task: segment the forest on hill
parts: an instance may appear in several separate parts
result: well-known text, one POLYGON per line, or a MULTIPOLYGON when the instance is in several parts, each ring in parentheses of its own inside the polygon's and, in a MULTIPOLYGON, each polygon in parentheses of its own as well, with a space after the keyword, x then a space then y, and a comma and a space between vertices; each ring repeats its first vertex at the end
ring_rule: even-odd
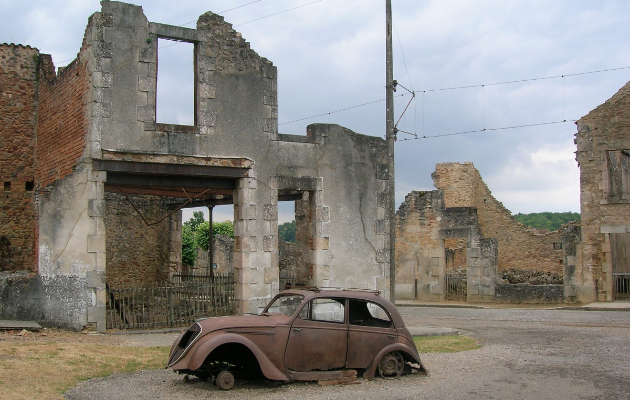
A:
POLYGON ((574 212, 542 212, 540 213, 532 213, 526 214, 520 213, 513 215, 516 220, 527 226, 539 229, 546 229, 552 231, 558 230, 562 225, 572 221, 579 220, 581 219, 580 213, 574 212))

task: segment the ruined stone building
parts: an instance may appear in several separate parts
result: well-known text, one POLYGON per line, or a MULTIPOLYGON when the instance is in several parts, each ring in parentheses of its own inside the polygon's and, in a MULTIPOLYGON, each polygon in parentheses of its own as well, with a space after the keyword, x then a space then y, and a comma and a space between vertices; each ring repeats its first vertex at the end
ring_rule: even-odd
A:
POLYGON ((574 296, 587 301, 607 301, 630 298, 629 288, 630 284, 630 83, 628 83, 611 98, 578 121, 576 139, 577 149, 576 158, 580 167, 582 230, 582 240, 579 246, 574 276, 574 296))
POLYGON ((279 288, 278 233, 278 201, 295 201, 303 284, 326 286, 365 287, 381 290, 388 297, 389 277, 386 207, 388 195, 387 148, 383 139, 360 135, 336 125, 315 124, 308 127, 305 137, 278 133, 277 71, 273 64, 249 48, 249 44, 219 16, 209 12, 200 16, 195 30, 147 21, 141 7, 114 1, 103 1, 101 10, 90 16, 78 57, 66 67, 56 71, 51 57, 25 45, 0 44, 0 173, 3 183, 0 211, 0 319, 34 319, 45 325, 78 329, 90 324, 100 331, 105 330, 106 284, 114 280, 164 279, 181 270, 181 213, 177 207, 234 204, 234 264, 238 313, 256 312, 279 288), (184 41, 194 47, 194 124, 187 126, 165 123, 156 115, 158 49, 158 39, 184 41))
POLYGON ((437 165, 432 177, 437 190, 426 192, 410 192, 396 214, 397 233, 396 262, 396 292, 398 298, 440 301, 448 298, 448 277, 458 276, 464 280, 464 300, 482 302, 494 301, 511 302, 553 303, 564 301, 567 270, 574 267, 575 246, 579 240, 579 225, 573 224, 566 225, 559 231, 542 233, 526 227, 515 220, 509 210, 495 199, 472 163, 443 163, 437 165))

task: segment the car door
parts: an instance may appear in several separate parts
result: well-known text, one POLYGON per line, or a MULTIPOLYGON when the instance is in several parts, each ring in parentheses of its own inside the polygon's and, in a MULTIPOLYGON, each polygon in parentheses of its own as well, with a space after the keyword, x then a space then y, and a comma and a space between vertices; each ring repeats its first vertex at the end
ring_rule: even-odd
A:
POLYGON ((390 316, 383 307, 373 302, 362 300, 348 299, 348 320, 349 324, 348 339, 348 348, 346 368, 367 368, 382 348, 386 346, 397 342, 397 332, 390 316))
POLYGON ((315 298, 305 305, 292 324, 285 352, 285 364, 286 368, 294 371, 303 372, 318 370, 327 370, 343 368, 346 361, 348 326, 346 322, 345 299, 325 298, 315 298))

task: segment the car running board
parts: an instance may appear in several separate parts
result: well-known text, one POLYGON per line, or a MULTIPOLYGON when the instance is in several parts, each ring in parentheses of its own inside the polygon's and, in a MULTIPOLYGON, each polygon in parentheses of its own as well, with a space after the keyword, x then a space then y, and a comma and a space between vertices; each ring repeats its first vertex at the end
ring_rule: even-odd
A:
POLYGON ((349 370, 321 371, 299 372, 289 372, 289 380, 302 381, 320 381, 337 379, 340 381, 337 383, 344 383, 356 380, 357 374, 356 370, 349 369, 349 370))

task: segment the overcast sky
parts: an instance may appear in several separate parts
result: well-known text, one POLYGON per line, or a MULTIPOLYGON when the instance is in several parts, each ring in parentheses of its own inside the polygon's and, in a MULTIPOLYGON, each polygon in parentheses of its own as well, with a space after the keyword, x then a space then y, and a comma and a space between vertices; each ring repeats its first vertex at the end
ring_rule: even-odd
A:
MULTIPOLYGON (((396 147, 396 195, 399 204, 411 190, 433 190, 431 176, 437 162, 473 162, 495 197, 513 212, 579 211, 579 171, 574 158, 574 121, 609 98, 630 79, 630 57, 630 1, 582 0, 515 1, 503 0, 392 0, 394 35, 394 79, 417 94, 399 125, 399 129, 416 134, 420 139, 401 133, 396 147), (495 129, 546 123, 552 124, 513 129, 495 129), (617 71, 587 74, 582 73, 612 69, 617 71), (440 136, 485 129, 483 132, 440 136), (495 83, 528 80, 499 86, 495 83), (529 80, 565 75, 554 79, 529 80), (462 89, 434 90, 467 86, 462 89)), ((269 59, 278 67, 279 132, 304 135, 307 123, 337 123, 359 133, 384 137, 385 121, 384 101, 385 93, 385 0, 178 0, 138 1, 150 21, 194 28, 199 15, 209 10, 225 16, 260 55, 269 59), (374 101, 378 102, 342 112, 326 113, 374 101), (293 122, 288 122, 321 114, 325 116, 293 122)), ((28 44, 52 55, 57 67, 69 63, 79 50, 89 15, 101 9, 96 0, 0 0, 0 42, 28 44)), ((396 119, 410 98, 409 94, 396 99, 396 119)), ((220 211, 215 220, 232 218, 228 209, 220 211)), ((292 219, 285 206, 281 220, 292 219)), ((406 93, 401 87, 396 94, 406 93)))

